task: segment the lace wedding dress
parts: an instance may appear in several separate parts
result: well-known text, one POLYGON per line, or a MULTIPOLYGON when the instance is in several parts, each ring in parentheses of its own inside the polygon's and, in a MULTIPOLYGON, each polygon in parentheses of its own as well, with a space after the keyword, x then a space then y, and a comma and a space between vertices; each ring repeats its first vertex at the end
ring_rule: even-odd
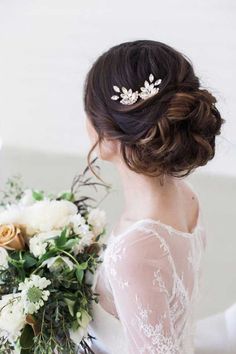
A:
POLYGON ((93 285, 93 289, 100 294, 98 304, 94 303, 93 308, 93 318, 89 326, 89 333, 96 338, 89 343, 95 354, 194 354, 194 337, 196 326, 196 305, 200 299, 201 291, 202 267, 203 256, 206 246, 206 234, 201 211, 201 206, 199 202, 198 220, 191 233, 181 231, 160 221, 148 218, 139 220, 135 222, 121 234, 116 235, 112 232, 107 241, 107 247, 101 255, 102 262, 96 272, 93 285))

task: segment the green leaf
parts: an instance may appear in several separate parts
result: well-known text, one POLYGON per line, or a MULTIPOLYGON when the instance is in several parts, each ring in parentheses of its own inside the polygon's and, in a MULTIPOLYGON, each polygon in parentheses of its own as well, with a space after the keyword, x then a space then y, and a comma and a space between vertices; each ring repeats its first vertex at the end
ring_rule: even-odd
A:
POLYGON ((68 307, 70 313, 73 318, 74 315, 74 307, 75 301, 73 301, 67 298, 65 298, 65 301, 68 307))
POLYGON ((87 269, 88 265, 88 263, 86 262, 84 262, 80 264, 79 263, 78 268, 83 269, 81 270, 87 269))
MULTIPOLYGON (((28 324, 26 324, 22 332, 20 339, 20 345, 22 349, 28 350, 33 347, 34 342, 33 337, 34 339, 34 334, 32 326, 28 324)), ((25 351, 24 353, 26 353, 25 351)), ((21 352, 22 354, 22 351, 21 352)), ((30 354, 30 351, 29 352, 30 354)))
POLYGON ((88 263, 86 262, 84 262, 82 263, 78 265, 77 265, 75 273, 76 273, 77 280, 78 280, 81 285, 84 275, 84 269, 85 271, 88 267, 88 263))
POLYGON ((57 255, 58 253, 57 249, 55 248, 54 248, 50 250, 45 253, 39 260, 37 266, 42 265, 40 264, 44 262, 43 261, 47 260, 47 259, 57 255))
POLYGON ((25 268, 29 268, 33 266, 37 263, 37 259, 36 259, 28 253, 27 252, 24 256, 24 260, 25 260, 24 266, 25 268))
POLYGON ((74 245, 78 243, 78 240, 76 239, 70 239, 65 243, 64 248, 66 250, 71 250, 74 245))
POLYGON ((65 227, 62 231, 60 235, 55 241, 55 242, 56 247, 60 247, 59 248, 63 247, 66 243, 68 239, 67 238, 67 228, 65 227))
POLYGON ((84 270, 82 269, 78 266, 76 270, 76 275, 77 279, 81 285, 83 278, 84 274, 84 270))
POLYGON ((42 192, 34 191, 32 191, 32 195, 35 200, 39 201, 44 199, 44 196, 42 192))
POLYGON ((66 192, 62 194, 58 197, 61 199, 70 201, 74 201, 74 197, 73 193, 69 192, 66 192))

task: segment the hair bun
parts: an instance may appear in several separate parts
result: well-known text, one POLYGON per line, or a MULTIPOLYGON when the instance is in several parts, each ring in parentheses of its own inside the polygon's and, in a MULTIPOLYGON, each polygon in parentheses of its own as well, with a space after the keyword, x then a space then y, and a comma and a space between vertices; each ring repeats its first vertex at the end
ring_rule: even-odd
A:
MULTIPOLYGON (((149 129, 146 135, 139 140, 136 144, 137 148, 135 162, 139 161, 139 165, 148 172, 154 174, 154 166, 164 174, 180 177, 188 175, 194 169, 205 164, 215 156, 215 137, 220 134, 221 125, 225 121, 221 116, 215 105, 216 99, 208 90, 199 90, 189 92, 176 92, 172 97, 167 105, 166 111, 157 120, 155 125, 149 129)), ((130 155, 134 161, 134 153, 130 155)))
POLYGON ((189 92, 177 92, 172 98, 169 103, 165 116, 169 120, 170 124, 174 122, 185 122, 189 132, 193 132, 208 136, 212 135, 216 135, 220 134, 220 128, 222 123, 220 115, 216 107, 215 108, 216 99, 210 92, 205 89, 198 89, 200 90, 189 92))

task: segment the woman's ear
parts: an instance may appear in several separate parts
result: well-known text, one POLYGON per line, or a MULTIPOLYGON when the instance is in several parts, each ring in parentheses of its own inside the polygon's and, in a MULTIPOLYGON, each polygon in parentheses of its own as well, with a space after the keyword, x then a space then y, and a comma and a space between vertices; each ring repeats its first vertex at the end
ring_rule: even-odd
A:
POLYGON ((112 161, 119 155, 120 142, 116 139, 111 139, 104 137, 101 141, 98 147, 98 150, 99 158, 103 160, 112 161))

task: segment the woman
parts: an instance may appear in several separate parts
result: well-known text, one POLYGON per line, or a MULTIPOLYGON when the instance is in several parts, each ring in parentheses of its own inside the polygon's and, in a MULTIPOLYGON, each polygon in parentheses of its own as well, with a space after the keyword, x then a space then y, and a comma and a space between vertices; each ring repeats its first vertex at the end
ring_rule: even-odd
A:
POLYGON ((215 137, 219 134, 224 120, 215 106, 216 99, 208 90, 200 88, 200 83, 189 60, 182 54, 173 48, 163 43, 149 40, 137 40, 116 45, 100 56, 91 67, 85 82, 84 101, 87 127, 92 146, 88 156, 89 161, 94 149, 101 159, 112 162, 119 172, 122 182, 125 201, 123 212, 108 240, 108 246, 103 255, 103 262, 96 275, 95 290, 100 294, 99 303, 94 305, 94 320, 90 326, 90 333, 96 337, 91 346, 95 353, 124 353, 128 354, 169 353, 190 354, 194 352, 195 314, 196 304, 199 299, 203 257, 206 245, 206 236, 200 202, 196 193, 188 182, 184 181, 184 177, 213 158, 215 153, 215 137))

